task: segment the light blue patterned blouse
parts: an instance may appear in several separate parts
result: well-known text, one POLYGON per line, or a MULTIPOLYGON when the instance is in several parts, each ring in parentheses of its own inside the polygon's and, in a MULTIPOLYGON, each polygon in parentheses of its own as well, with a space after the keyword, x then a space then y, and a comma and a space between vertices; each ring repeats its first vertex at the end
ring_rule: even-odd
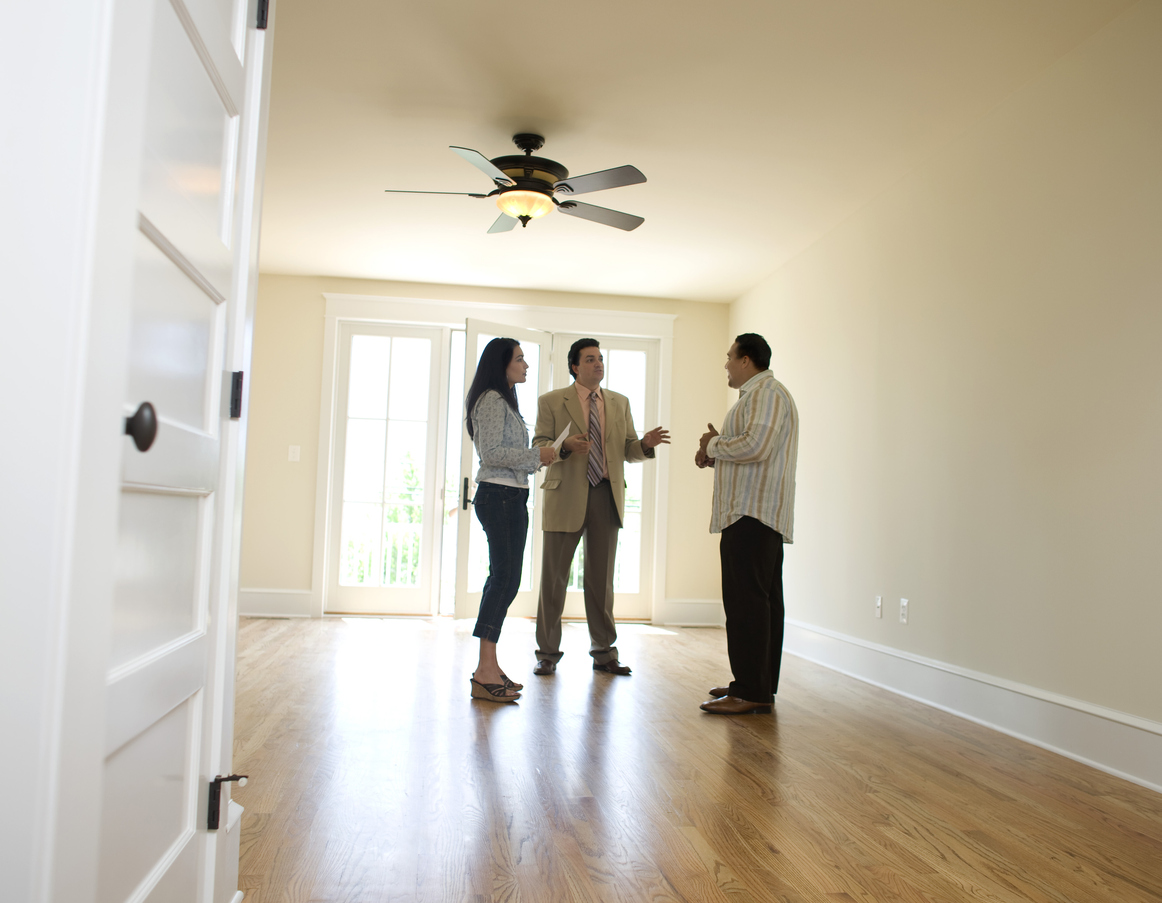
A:
POLYGON ((474 434, 473 441, 481 463, 476 479, 476 483, 489 482, 527 488, 528 474, 540 469, 540 450, 530 448, 528 428, 520 417, 496 390, 489 390, 479 398, 471 414, 474 434))

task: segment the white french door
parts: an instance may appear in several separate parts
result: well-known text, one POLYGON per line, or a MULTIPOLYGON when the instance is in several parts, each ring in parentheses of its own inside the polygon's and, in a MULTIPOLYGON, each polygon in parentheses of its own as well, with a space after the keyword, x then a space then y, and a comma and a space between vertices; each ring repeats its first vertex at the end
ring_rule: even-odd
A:
POLYGON ((328 574, 327 611, 337 613, 432 614, 439 538, 439 390, 445 331, 437 328, 345 323, 340 329, 333 480, 330 495, 332 507, 328 574))
MULTIPOLYGON (((231 416, 228 370, 244 357, 246 304, 251 290, 252 198, 258 170, 256 130, 263 91, 261 39, 248 40, 246 0, 156 0, 149 29, 148 68, 142 66, 140 86, 119 85, 116 90, 145 95, 125 408, 135 434, 124 439, 115 587, 108 652, 106 725, 97 899, 102 902, 206 903, 237 898, 237 829, 231 845, 225 838, 239 811, 224 792, 219 832, 207 825, 208 786, 220 768, 228 772, 232 714, 233 629, 229 616, 236 436, 224 445, 231 416)), ((109 108, 116 111, 123 98, 114 92, 109 108)))
MULTIPOLYGON (((625 463, 625 501, 624 522, 619 534, 614 578, 615 618, 649 620, 652 614, 653 535, 656 507, 655 463, 625 463)), ((658 425, 658 341, 589 335, 599 341, 605 365, 603 387, 628 397, 638 436, 658 425)), ((570 574, 564 617, 584 618, 583 576, 584 575, 583 542, 578 544, 570 574)), ((558 333, 553 338, 553 382, 556 387, 572 382, 567 360, 568 349, 581 335, 558 333)))
MULTIPOLYGON (((488 574, 487 540, 469 501, 475 494, 475 476, 479 468, 479 459, 464 427, 464 414, 460 415, 458 436, 460 456, 458 523, 455 555, 456 567, 455 617, 460 618, 476 617, 484 584, 488 574)), ((488 342, 497 337, 510 337, 519 342, 529 367, 526 382, 516 386, 518 405, 531 434, 535 426, 538 396, 549 390, 551 334, 530 329, 469 319, 466 324, 463 389, 462 399, 466 397, 474 377, 478 360, 488 342)), ((537 491, 542 475, 539 471, 529 479, 529 524, 520 589, 509 610, 510 615, 533 617, 536 612, 541 557, 540 498, 537 491)), ((457 438, 450 434, 448 438, 448 455, 453 455, 457 438)))

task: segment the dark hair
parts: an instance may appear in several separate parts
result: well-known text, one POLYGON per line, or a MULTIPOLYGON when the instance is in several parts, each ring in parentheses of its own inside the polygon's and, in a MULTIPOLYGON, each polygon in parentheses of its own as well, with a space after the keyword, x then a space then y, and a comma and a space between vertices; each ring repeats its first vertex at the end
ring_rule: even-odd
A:
POLYGON ((515 348, 520 345, 516 339, 500 337, 492 339, 485 347, 478 362, 477 369, 466 398, 466 425, 469 436, 473 438, 472 411, 482 395, 491 390, 497 391, 519 416, 518 402, 514 387, 510 386, 507 377, 507 369, 512 360, 515 348))
POLYGON ((760 372, 769 369, 771 357, 771 348, 762 336, 754 333, 745 333, 736 337, 735 341, 737 345, 737 357, 748 357, 752 363, 760 372))
POLYGON ((596 347, 600 350, 600 344, 596 339, 590 338, 583 338, 577 340, 572 344, 568 353, 569 372, 576 380, 576 374, 572 367, 579 365, 581 351, 589 347, 596 347))

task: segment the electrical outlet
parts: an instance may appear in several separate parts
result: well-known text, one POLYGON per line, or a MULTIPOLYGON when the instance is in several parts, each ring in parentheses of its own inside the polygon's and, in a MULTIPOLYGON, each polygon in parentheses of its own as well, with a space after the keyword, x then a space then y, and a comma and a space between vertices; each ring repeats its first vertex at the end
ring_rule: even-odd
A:
POLYGON ((293 462, 300 462, 300 455, 301 447, 297 445, 290 445, 288 451, 288 461, 293 462))
POLYGON ((878 620, 882 618, 882 597, 878 595, 875 598, 875 616, 878 620))
POLYGON ((908 612, 909 600, 905 598, 900 598, 900 623, 904 624, 908 624, 908 612))

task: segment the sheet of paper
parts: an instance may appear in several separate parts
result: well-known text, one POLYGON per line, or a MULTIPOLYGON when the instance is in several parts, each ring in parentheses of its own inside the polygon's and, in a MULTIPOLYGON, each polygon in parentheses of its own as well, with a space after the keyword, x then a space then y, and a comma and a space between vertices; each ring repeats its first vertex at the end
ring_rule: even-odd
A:
POLYGON ((558 451, 559 451, 564 441, 568 436, 573 426, 572 422, 570 421, 565 428, 553 443, 553 448, 558 451))

